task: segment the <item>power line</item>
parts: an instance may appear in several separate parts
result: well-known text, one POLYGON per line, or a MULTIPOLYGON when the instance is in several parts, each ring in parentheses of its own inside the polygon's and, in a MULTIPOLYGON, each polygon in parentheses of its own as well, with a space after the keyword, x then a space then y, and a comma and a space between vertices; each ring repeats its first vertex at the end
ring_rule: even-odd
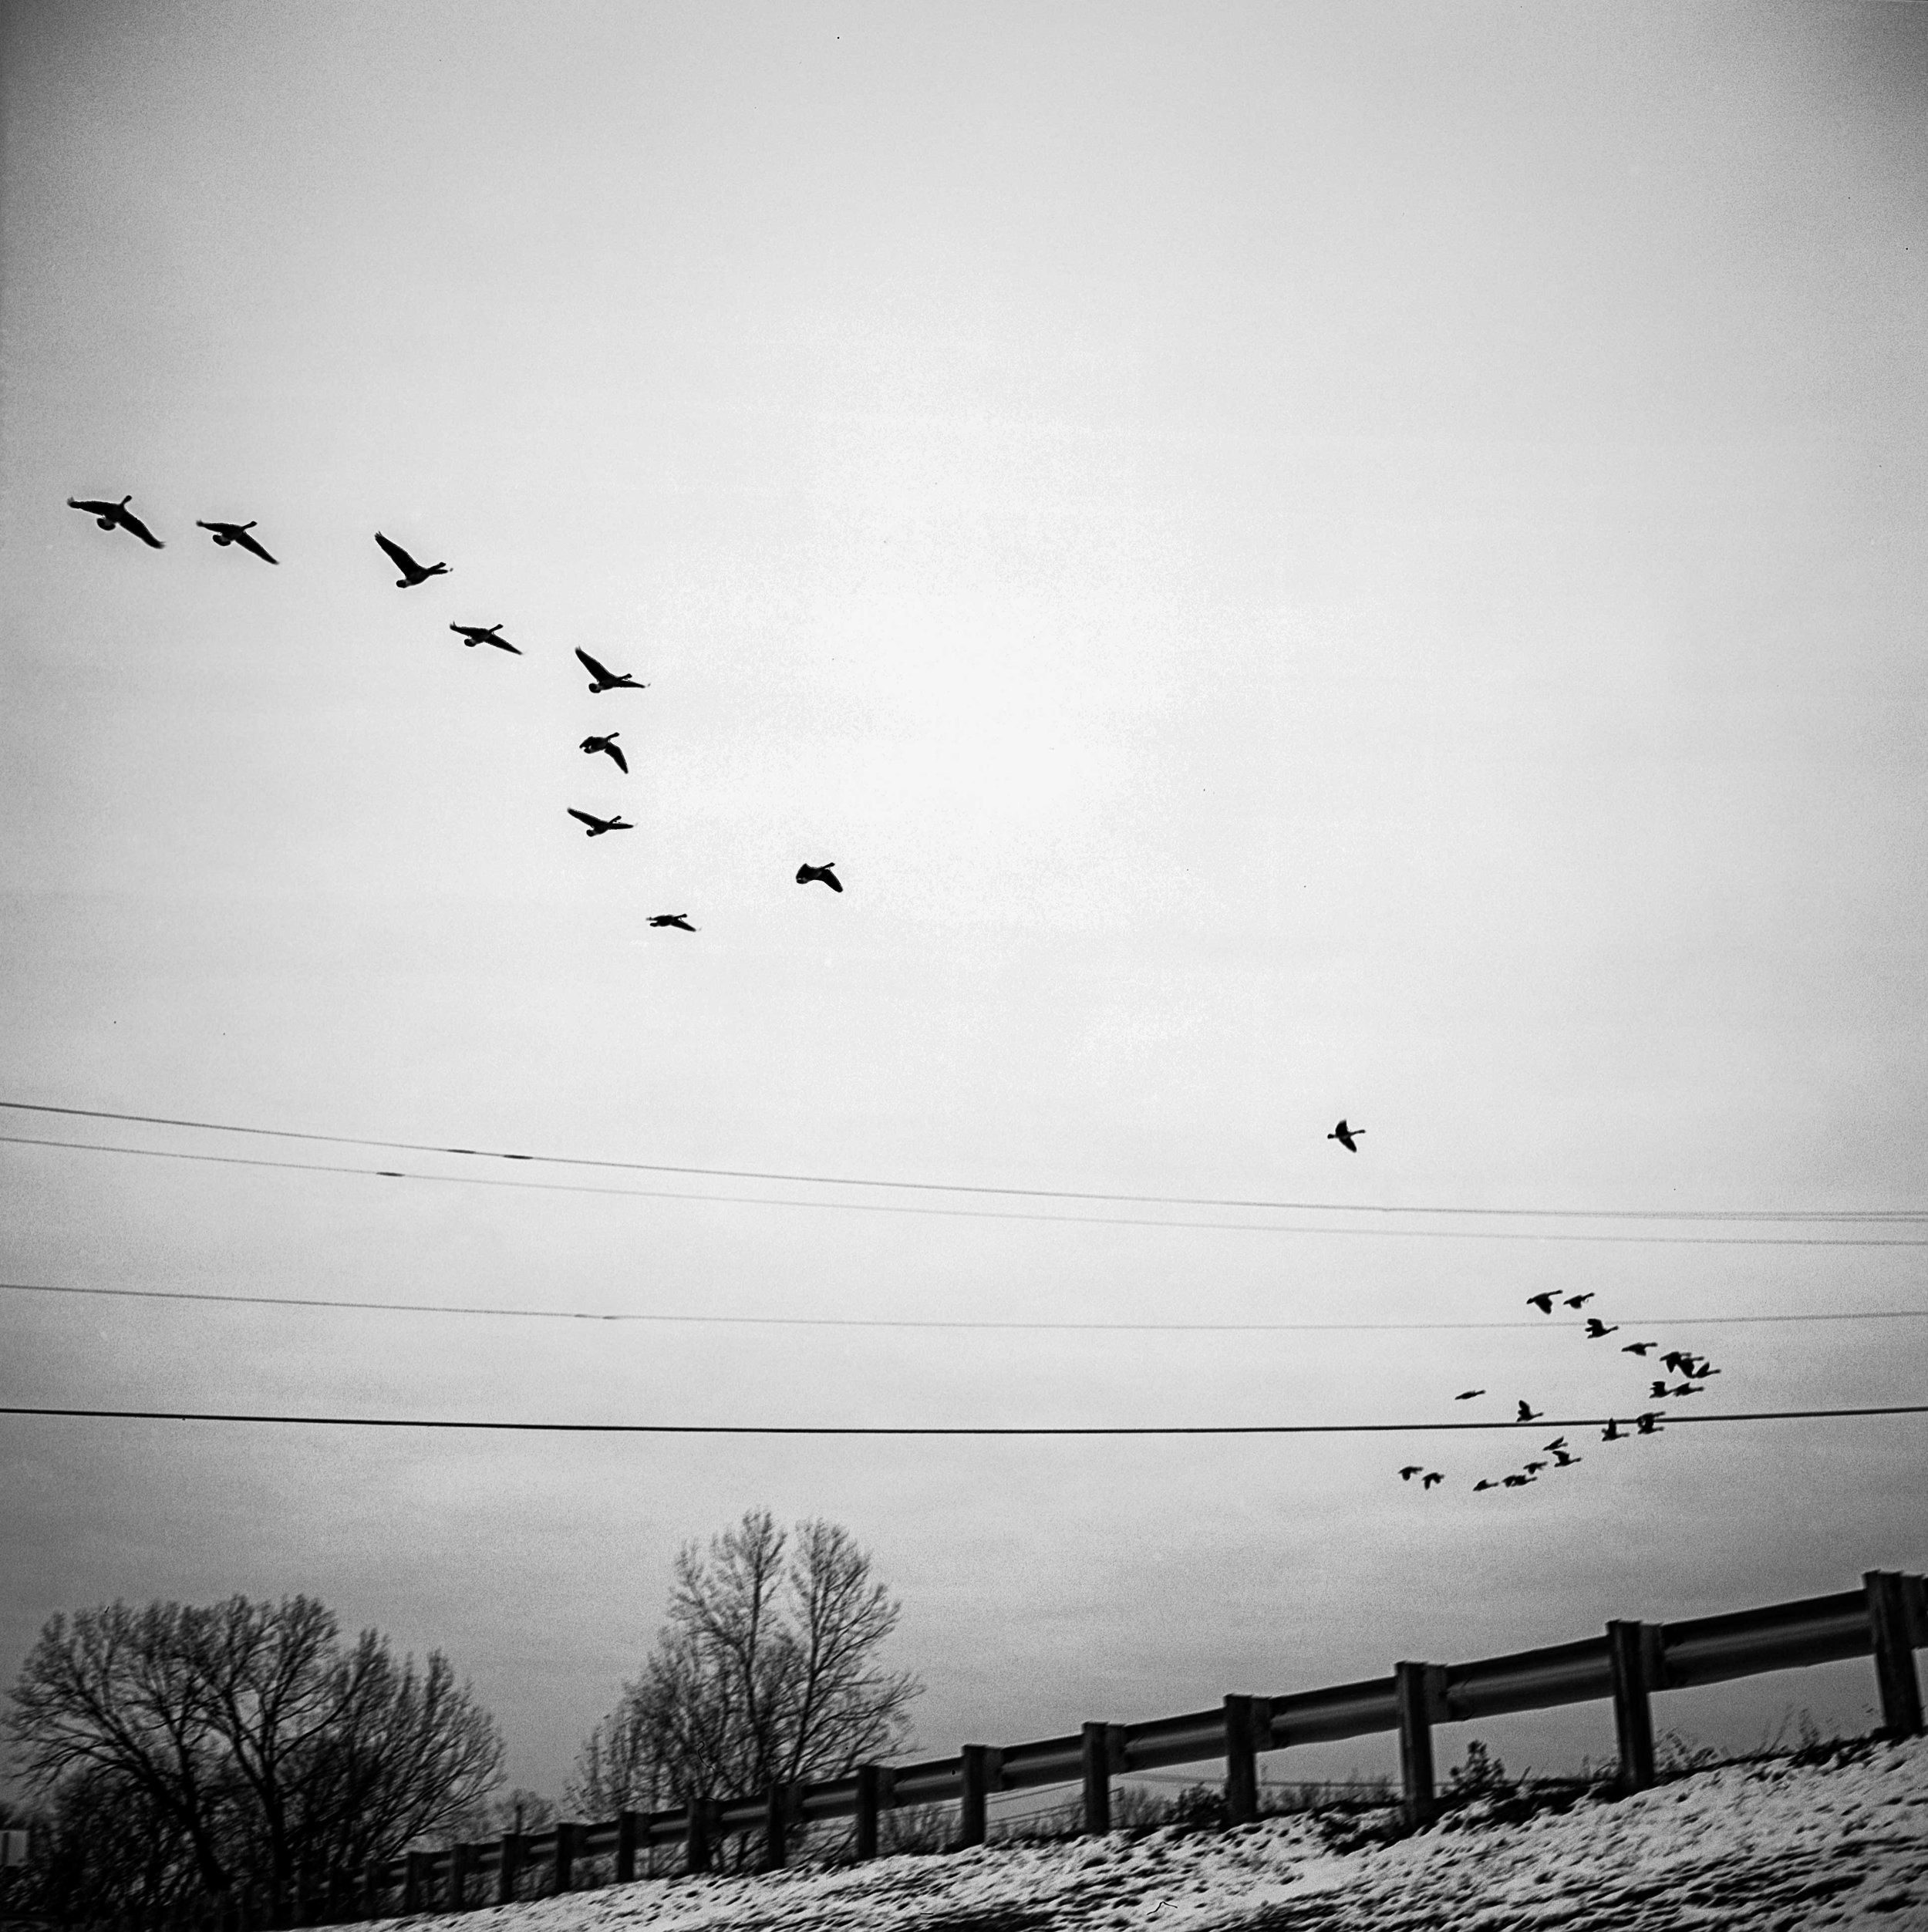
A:
MULTIPOLYGON (((1548 1332, 1583 1326, 1583 1319, 1438 1321, 1151 1321, 1016 1320, 976 1318, 738 1315, 647 1311, 595 1311, 170 1290, 0 1282, 0 1292, 479 1317, 670 1325, 1015 1331, 1201 1333, 1402 1332, 1534 1329, 1548 1332)), ((1928 1318, 1928 1308, 1723 1315, 1621 1315, 1623 1327, 1732 1325, 1928 1318)))
POLYGON ((689 1165, 490 1149, 205 1121, 194 1118, 0 1100, 0 1109, 275 1138, 480 1158, 696 1177, 1117 1204, 1202 1207, 1279 1212, 1326 1212, 1392 1216, 1420 1214, 1458 1216, 1700 1222, 1928 1222, 1928 1209, 1783 1210, 1635 1209, 1421 1205, 1099 1192, 689 1165))
MULTIPOLYGON (((391 1429, 552 1434, 867 1438, 1161 1438, 1398 1434, 1584 1428, 1630 1420, 1630 1415, 1535 1418, 1532 1422, 1461 1421, 1426 1422, 1127 1425, 887 1425, 562 1422, 483 1419, 347 1416, 0 1404, 0 1415, 391 1429)), ((1928 1404, 1666 1416, 1666 1426, 1817 1419, 1873 1418, 1928 1414, 1928 1404)))
MULTIPOLYGON (((718 1194, 672 1189, 607 1187, 585 1182, 517 1182, 493 1176, 407 1172, 332 1163, 278 1160, 189 1151, 143 1148, 0 1134, 0 1143, 258 1169, 335 1174, 432 1184, 623 1198, 682 1200, 719 1205, 768 1206, 822 1211, 1074 1225, 1158 1227, 1280 1235, 1606 1244, 1756 1246, 1788 1247, 1928 1248, 1928 1237, 1690 1235, 1663 1233, 1608 1234, 1512 1229, 1458 1229, 1294 1226, 1242 1221, 1088 1214, 718 1194)), ((1530 1210, 1377 1209, 1374 1212, 1533 1212, 1530 1210)))

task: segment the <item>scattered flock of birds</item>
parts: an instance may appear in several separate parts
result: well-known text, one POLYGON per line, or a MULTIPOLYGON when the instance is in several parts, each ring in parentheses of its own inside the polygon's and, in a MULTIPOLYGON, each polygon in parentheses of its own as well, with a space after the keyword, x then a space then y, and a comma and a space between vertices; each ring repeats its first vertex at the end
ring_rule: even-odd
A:
MULTIPOLYGON (((68 506, 91 515, 103 531, 124 530, 155 550, 166 545, 130 508, 131 494, 114 501, 67 498, 68 506)), ((396 581, 398 589, 414 589, 436 576, 451 574, 446 561, 421 564, 401 545, 378 531, 373 540, 400 574, 396 581)), ((271 565, 279 562, 251 533, 257 524, 197 521, 197 526, 209 531, 217 548, 239 546, 271 565)), ((585 650, 578 648, 574 653, 589 676, 592 695, 619 690, 644 690, 649 687, 629 674, 612 672, 585 650)), ((451 623, 449 627, 469 649, 485 644, 510 654, 523 655, 519 647, 503 636, 503 622, 483 626, 451 623)), ((578 747, 585 755, 606 755, 625 777, 630 770, 616 731, 586 737, 578 747)), ((635 828, 619 813, 606 818, 570 806, 568 814, 582 824, 589 838, 635 828)), ((802 864, 794 876, 798 885, 821 883, 840 895, 844 890, 832 861, 819 865, 802 864)), ((649 918, 649 926, 696 932, 686 913, 661 913, 649 918)))
MULTIPOLYGON (((1652 1379, 1647 1402, 1690 1398, 1704 1392, 1707 1379, 1723 1371, 1693 1351, 1668 1350, 1659 1356, 1660 1364, 1679 1380, 1652 1379)), ((1585 1458, 1572 1452, 1563 1435, 1543 1446, 1539 1457, 1498 1478, 1482 1477, 1471 1485, 1475 1492, 1499 1489, 1522 1489, 1538 1481, 1543 1472, 1563 1470, 1576 1465, 1585 1458)), ((1617 1418, 1609 1416, 1600 1440, 1609 1443, 1663 1433, 1664 1411, 1650 1408, 1630 1417, 1624 1428, 1617 1418)), ((1596 1296, 1590 1292, 1564 1296, 1548 1290, 1527 1297, 1528 1304, 1550 1317, 1556 1302, 1577 1312, 1596 1296)), ((1420 1477, 1423 1492, 1445 1482, 1444 1473, 1416 1463, 1402 1466, 1397 1472, 1404 1482, 1420 1477)), ((1357 1137, 1365 1131, 1341 1118, 1326 1138, 1357 1153, 1357 1137)), ((1584 1317, 1586 1340, 1602 1340, 1620 1331, 1620 1326, 1590 1315, 1584 1317)), ((1660 1345, 1657 1340, 1641 1340, 1620 1345, 1620 1351, 1645 1361, 1660 1345)), ((1524 1425, 1544 1415, 1524 1399, 1517 1399, 1516 1423, 1524 1425)), ((1466 1402, 1488 1396, 1486 1388, 1461 1391, 1453 1399, 1466 1402)))
MULTIPOLYGON (((1691 1351, 1669 1350, 1659 1356, 1660 1364, 1678 1380, 1652 1379, 1648 1403, 1697 1396, 1720 1369, 1691 1351)), ((1475 1492, 1522 1489, 1539 1481, 1544 1472, 1573 1468, 1585 1458, 1572 1452, 1563 1435, 1544 1445, 1538 1455, 1499 1477, 1482 1477, 1471 1485, 1475 1492)), ((93 515, 103 531, 123 529, 157 550, 165 545, 130 508, 130 495, 114 502, 67 498, 69 506, 93 515)), ((446 561, 422 565, 399 544, 378 531, 374 541, 399 572, 396 588, 410 590, 450 571, 446 561)), ((256 524, 197 521, 218 548, 237 545, 270 565, 278 561, 251 533, 256 524)), ((1607 1444, 1661 1433, 1664 1411, 1650 1408, 1630 1417, 1626 1427, 1610 1416, 1600 1439, 1607 1444)), ((649 688, 629 674, 614 672, 579 647, 574 653, 590 676, 590 693, 649 688)), ((486 625, 449 625, 468 648, 486 645, 515 656, 523 653, 503 635, 503 622, 486 625)), ((587 756, 606 756, 625 777, 630 770, 617 730, 585 737, 578 747, 587 756)), ((635 828, 619 813, 606 818, 572 806, 565 808, 592 838, 635 828)), ((1529 1305, 1551 1317, 1556 1301, 1576 1312, 1595 1297, 1589 1293, 1562 1296, 1550 1290, 1528 1296, 1529 1305)), ((800 885, 818 882, 841 894, 843 888, 831 863, 801 865, 794 877, 800 885)), ((1423 1492, 1444 1484, 1444 1473, 1414 1462, 1398 1469, 1402 1482, 1419 1478, 1423 1492)), ((1365 1129, 1350 1126, 1343 1117, 1326 1138, 1355 1155, 1365 1129)), ((1596 1342, 1620 1332, 1620 1326, 1589 1315, 1585 1318, 1585 1339, 1596 1342)), ((649 917, 650 926, 696 932, 686 913, 662 913, 649 917)), ((1660 1344, 1642 1339, 1620 1345, 1620 1352, 1645 1360, 1660 1344)), ((1539 1419, 1545 1413, 1518 1399, 1516 1421, 1522 1425, 1539 1419)), ((1468 1402, 1488 1397, 1486 1388, 1462 1390, 1454 1400, 1468 1402)))

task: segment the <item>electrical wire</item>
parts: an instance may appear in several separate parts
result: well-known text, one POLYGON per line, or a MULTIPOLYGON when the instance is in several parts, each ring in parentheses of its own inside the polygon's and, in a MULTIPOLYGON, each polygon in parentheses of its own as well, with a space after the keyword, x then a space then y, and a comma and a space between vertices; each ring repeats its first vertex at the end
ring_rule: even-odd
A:
POLYGON ((1360 1214, 1698 1222, 1928 1222, 1928 1209, 1785 1210, 1636 1209, 1422 1205, 1098 1192, 679 1165, 482 1148, 206 1121, 194 1118, 0 1100, 0 1109, 229 1134, 463 1157, 696 1177, 1130 1205, 1188 1206, 1280 1212, 1331 1212, 1360 1214))
MULTIPOLYGON (((1398 1332, 1536 1329, 1549 1332, 1583 1327, 1584 1319, 1437 1321, 1105 1321, 720 1314, 646 1311, 595 1311, 169 1290, 0 1282, 0 1292, 490 1318, 676 1325, 858 1329, 1071 1332, 1240 1333, 1398 1332)), ((1928 1319, 1928 1308, 1724 1315, 1621 1315, 1622 1327, 1692 1326, 1928 1319)))
MULTIPOLYGON (((1116 1425, 838 1425, 560 1422, 489 1419, 314 1415, 272 1413, 0 1404, 0 1415, 81 1419, 130 1420, 453 1431, 588 1435, 848 1438, 1178 1438, 1430 1433, 1583 1428, 1632 1419, 1630 1415, 1533 1418, 1530 1422, 1516 1421, 1360 1423, 1116 1425)), ((1674 1415, 1663 1411, 1666 1426, 1928 1414, 1928 1404, 1674 1415)))
MULTIPOLYGON (((622 1198, 683 1200, 726 1205, 754 1205, 838 1212, 1016 1222, 1220 1230, 1276 1235, 1610 1244, 1885 1248, 1928 1248, 1928 1237, 1761 1235, 1606 1234, 1516 1229, 1454 1229, 1286 1225, 1242 1221, 1086 1214, 706 1193, 682 1190, 609 1187, 578 1182, 517 1182, 488 1175, 413 1173, 329 1163, 278 1160, 188 1151, 151 1149, 0 1134, 0 1143, 258 1169, 326 1173, 442 1185, 622 1198)), ((1376 1212, 1422 1212, 1431 1210, 1376 1209, 1376 1212)))

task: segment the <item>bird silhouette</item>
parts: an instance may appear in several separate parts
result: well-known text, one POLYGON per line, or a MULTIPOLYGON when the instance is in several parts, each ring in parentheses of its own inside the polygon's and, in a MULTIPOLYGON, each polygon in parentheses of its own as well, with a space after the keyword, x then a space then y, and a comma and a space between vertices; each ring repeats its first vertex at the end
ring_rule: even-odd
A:
POLYGON ((1556 1468, 1561 1468, 1569 1467, 1583 1460, 1582 1458, 1571 1455, 1563 1449, 1556 1452, 1556 1468))
POLYGON ((66 499, 68 505, 93 515, 101 529, 110 531, 117 527, 125 529, 150 546, 157 548, 166 547, 128 507, 131 500, 130 494, 115 503, 102 501, 66 499))
POLYGON ((833 869, 835 861, 828 861, 821 866, 801 865, 796 875, 796 882, 801 885, 813 882, 821 882, 841 894, 843 888, 833 869))
POLYGON ((1667 1391, 1670 1395, 1675 1397, 1684 1397, 1697 1395, 1705 1391, 1703 1388, 1689 1382, 1683 1382, 1667 1391))
POLYGON ((1654 1412, 1645 1412, 1637 1418, 1636 1427, 1637 1433, 1641 1435, 1648 1435, 1663 1431, 1658 1416, 1654 1412))
POLYGON ((1436 1471, 1427 1473, 1422 1479, 1422 1490, 1427 1489, 1444 1482, 1443 1473, 1436 1471))
POLYGON ((374 539, 401 573, 396 587, 405 588, 418 586, 435 575, 449 574, 450 567, 443 561, 426 566, 420 565, 404 549, 378 531, 374 539))
POLYGON ((1596 1296, 1593 1290, 1569 1296, 1565 1299, 1565 1306, 1578 1310, 1596 1296))
POLYGON ((244 524, 197 520, 197 526, 211 532, 216 548, 237 545, 271 565, 278 565, 278 560, 267 551, 260 542, 248 534, 256 527, 254 521, 244 524))
POLYGON ((1661 1360, 1663 1366, 1677 1372, 1685 1372, 1692 1359, 1691 1356, 1678 1350, 1669 1350, 1662 1356, 1661 1360))
POLYGON ((1424 1465, 1404 1465, 1398 1472, 1402 1481, 1409 1481, 1414 1475, 1422 1473, 1424 1465))
POLYGON ((1617 1330, 1618 1325, 1605 1324, 1599 1318, 1588 1317, 1586 1324, 1586 1335, 1588 1339, 1600 1339, 1617 1330))
POLYGON ((1550 1315, 1552 1304, 1556 1297, 1550 1291, 1530 1296, 1527 1298, 1528 1304, 1537 1307, 1543 1314, 1550 1315))
POLYGON ((1545 1462, 1539 1460, 1525 1462, 1521 1467, 1528 1475, 1533 1475, 1549 1466, 1545 1462))
POLYGON ((500 622, 484 628, 451 623, 448 628, 463 639, 465 646, 472 648, 480 644, 487 643, 504 651, 518 655, 521 654, 518 648, 500 636, 503 626, 500 622))
POLYGON ((1543 1453, 1559 1453, 1566 1447, 1566 1438, 1562 1435, 1543 1446, 1543 1453))
POLYGON ((1601 1438, 1603 1441, 1611 1442, 1625 1439, 1623 1433, 1618 1430, 1616 1420, 1610 1418, 1606 1428, 1603 1432, 1601 1438))
POLYGON ((1483 1491, 1501 1485, 1488 1479, 1481 1479, 1472 1485, 1475 1492, 1483 1491))
POLYGON ((1455 1401, 1465 1401, 1475 1398, 1485 1394, 1487 1391, 1483 1388, 1467 1390, 1460 1393, 1454 1397, 1455 1401))
POLYGON ((1621 1351, 1639 1357, 1643 1360, 1648 1352, 1659 1345, 1653 1341, 1641 1341, 1631 1344, 1623 1345, 1621 1351))
POLYGON ((1346 1120, 1341 1118, 1335 1128, 1325 1137, 1338 1142, 1348 1151, 1357 1153, 1356 1136, 1364 1132, 1365 1129, 1350 1128, 1346 1120))
POLYGON ((589 689, 592 694, 620 688, 647 689, 648 686, 636 680, 630 675, 612 673, 589 654, 578 647, 574 652, 592 677, 589 689))
POLYGON ((567 808, 570 816, 577 819, 588 828, 587 836, 593 838, 615 830, 634 829, 633 826, 618 816, 605 820, 573 808, 567 808))
POLYGON ((581 742, 579 749, 585 754, 606 753, 619 767, 626 774, 629 770, 625 755, 615 742, 620 733, 612 732, 605 735, 588 737, 581 742))
POLYGON ((1524 1486, 1537 1480, 1537 1477, 1520 1474, 1509 1474, 1502 1479, 1503 1486, 1512 1487, 1524 1486))
POLYGON ((1663 1381, 1656 1380, 1652 1383, 1650 1391, 1650 1400, 1663 1399, 1670 1392, 1668 1386, 1663 1381))
POLYGON ((651 915, 647 923, 653 928, 672 927, 693 933, 699 930, 689 923, 686 914, 651 915))
POLYGON ((1527 1401, 1522 1400, 1518 1402, 1518 1421, 1523 1423, 1541 1418, 1545 1412, 1532 1410, 1527 1401))

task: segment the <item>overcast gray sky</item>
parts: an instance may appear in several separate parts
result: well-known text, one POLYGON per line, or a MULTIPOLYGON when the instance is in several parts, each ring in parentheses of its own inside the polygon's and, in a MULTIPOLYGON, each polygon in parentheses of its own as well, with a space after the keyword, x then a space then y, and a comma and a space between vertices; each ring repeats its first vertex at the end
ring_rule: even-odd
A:
MULTIPOLYGON (((387 1138, 778 1172, 1351 1204, 1789 1211, 1924 1206, 1923 622, 1928 598, 1928 8, 1906 6, 226 5, 14 4, 0 8, 0 536, 6 555, 0 717, 1 1098, 387 1138), (167 549, 99 531, 62 500, 132 494, 167 549), (254 519, 280 568, 211 545, 195 518, 254 519), (376 528, 453 573, 398 593, 376 528), (578 646, 651 687, 590 696, 578 646), (447 625, 501 622, 523 656, 463 649, 447 625), (848 890, 797 888, 797 865, 830 859, 848 890), (630 776, 576 746, 619 728, 630 776), (1356 1158, 1323 1137, 1342 1113, 1368 1130, 1356 1158), (568 805, 635 821, 590 841, 568 805)), ((931 1753, 1587 1634, 1612 1615, 1676 1616, 1830 1589, 1924 1559, 1922 1419, 1674 1430, 1502 1499, 1470 1489, 1532 1446, 1511 1436, 1019 1443, 461 1437, 0 1418, 0 1672, 52 1613, 106 1600, 309 1592, 415 1650, 443 1646, 504 1724, 517 1781, 551 1789, 650 1640, 676 1547, 758 1505, 846 1522, 906 1601, 897 1658, 927 1678, 918 1743, 931 1753), (1424 1497, 1392 1472, 1422 1455, 1450 1479, 1424 1497)), ((1121 1210, 1190 1227, 882 1212, 945 1197, 513 1168, 12 1114, 4 1132, 410 1172, 408 1181, 0 1145, 0 1273, 9 1282, 638 1313, 1193 1323, 1528 1321, 1544 1287, 1717 1360, 1709 1410, 1920 1400, 1928 1323, 1686 1326, 1689 1317, 1926 1307, 1920 1247, 1761 1244, 1924 1236, 1920 1225, 1574 1223, 1121 1210), (474 1175, 760 1198, 706 1201, 476 1187, 474 1175), (1552 1232, 1744 1236, 1745 1243, 1488 1238, 1552 1232)), ((1202 1334, 612 1326, 5 1294, 0 1401, 580 1420, 1116 1423, 1451 1420, 1526 1398, 1556 1416, 1640 1407, 1643 1367, 1572 1327, 1202 1334)), ((1667 1722, 1752 1738, 1793 1698, 1859 1721, 1872 1675, 1852 1670, 1669 1708, 1667 1722)), ((1612 1748, 1600 1712, 1485 1729, 1527 1755, 1612 1748)))

